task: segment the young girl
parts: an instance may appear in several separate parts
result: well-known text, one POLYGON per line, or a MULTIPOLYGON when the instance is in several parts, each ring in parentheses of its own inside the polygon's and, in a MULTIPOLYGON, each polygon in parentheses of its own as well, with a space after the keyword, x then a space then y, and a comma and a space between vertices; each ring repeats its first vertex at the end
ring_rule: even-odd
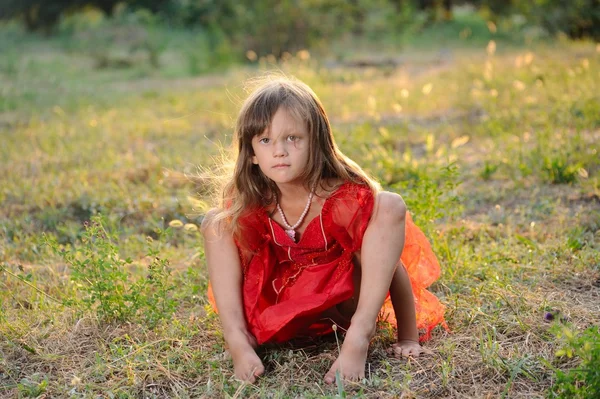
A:
POLYGON ((439 265, 425 236, 412 222, 400 195, 383 191, 358 165, 341 153, 334 141, 329 121, 320 101, 312 90, 300 81, 284 78, 272 78, 254 91, 245 102, 237 120, 235 139, 238 155, 232 179, 224 188, 221 206, 207 214, 202 225, 211 288, 223 328, 224 338, 232 356, 236 378, 252 382, 265 370, 255 351, 256 346, 268 342, 282 342, 295 337, 323 335, 331 332, 334 323, 347 331, 339 356, 325 376, 325 382, 333 383, 337 370, 345 380, 363 379, 369 343, 375 332, 376 322, 389 293, 397 326, 398 336, 392 350, 399 356, 418 356, 423 350, 419 343, 419 329, 424 330, 426 339, 434 326, 443 322, 443 305, 425 288, 439 277, 439 265))

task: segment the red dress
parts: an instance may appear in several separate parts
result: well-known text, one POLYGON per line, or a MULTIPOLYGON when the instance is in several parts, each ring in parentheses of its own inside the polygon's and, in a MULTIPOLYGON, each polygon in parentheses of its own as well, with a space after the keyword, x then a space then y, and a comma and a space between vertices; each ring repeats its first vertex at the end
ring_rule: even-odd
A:
MULTIPOLYGON (((245 314, 249 329, 260 344, 267 342, 283 342, 295 337, 320 335, 332 332, 332 321, 321 318, 322 312, 354 296, 352 273, 354 253, 360 250, 363 236, 368 224, 374 205, 374 197, 370 187, 347 182, 341 186, 325 200, 321 213, 310 221, 298 243, 294 242, 277 222, 273 221, 262 207, 239 219, 245 245, 238 244, 243 271, 243 298, 245 314)), ((417 313, 417 327, 426 333, 421 338, 426 340, 434 326, 443 322, 444 307, 435 296, 425 289, 440 276, 440 266, 425 236, 407 213, 405 245, 401 259, 408 272, 414 293, 417 313)), ((395 323, 389 297, 382 309, 382 313, 390 322, 395 323)), ((214 307, 213 293, 209 291, 211 301, 214 307)))

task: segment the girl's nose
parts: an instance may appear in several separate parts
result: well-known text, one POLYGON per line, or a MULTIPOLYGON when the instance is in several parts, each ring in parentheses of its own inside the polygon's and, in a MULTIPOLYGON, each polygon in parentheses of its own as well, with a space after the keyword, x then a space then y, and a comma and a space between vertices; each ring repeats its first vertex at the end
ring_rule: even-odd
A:
POLYGON ((273 156, 278 157, 286 156, 287 155, 287 151, 284 140, 275 140, 273 144, 273 156))

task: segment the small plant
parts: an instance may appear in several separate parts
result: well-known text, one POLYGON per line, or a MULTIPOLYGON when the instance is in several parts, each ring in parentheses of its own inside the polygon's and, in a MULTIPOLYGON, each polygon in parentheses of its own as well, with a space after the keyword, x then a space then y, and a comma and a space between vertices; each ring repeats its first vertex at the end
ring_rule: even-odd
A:
POLYGON ((570 231, 567 235, 567 247, 574 251, 582 249, 586 244, 586 231, 582 226, 577 226, 570 231))
POLYGON ((409 210, 415 221, 428 237, 434 237, 434 222, 438 219, 445 216, 455 216, 460 210, 459 199, 456 193, 456 189, 459 183, 458 178, 458 171, 456 165, 451 164, 433 173, 422 173, 415 179, 400 183, 393 186, 394 191, 400 192, 405 199, 409 210))
POLYGON ((480 173, 480 177, 484 180, 490 180, 491 178, 499 168, 499 164, 488 162, 490 161, 485 161, 484 167, 482 171, 480 173))
MULTIPOLYGON (((119 322, 141 320, 147 323, 150 328, 156 326, 159 321, 171 315, 175 309, 175 302, 170 296, 170 291, 174 288, 170 281, 170 272, 168 261, 159 257, 159 251, 153 248, 153 240, 148 238, 148 255, 152 260, 148 267, 148 272, 146 276, 133 279, 129 270, 130 266, 133 262, 131 258, 123 259, 119 256, 115 237, 105 227, 105 222, 101 216, 94 216, 90 223, 85 223, 85 231, 82 235, 82 247, 66 250, 60 249, 58 244, 47 237, 47 241, 51 248, 71 266, 71 279, 75 284, 80 297, 66 301, 68 305, 73 305, 85 311, 95 311, 101 320, 109 322, 119 322)), ((163 237, 165 232, 160 231, 159 238, 163 237)))
MULTIPOLYGON (((343 379, 340 372, 340 369, 337 369, 335 375, 335 380, 339 398, 346 398, 346 392, 345 392, 343 379)), ((333 323, 332 328, 334 332, 338 351, 338 357, 341 352, 341 350, 337 333, 337 325, 333 323)))
POLYGON ((600 330, 598 326, 594 326, 590 327, 578 334, 570 327, 562 324, 558 324, 553 328, 557 338, 563 341, 564 345, 556 351, 556 356, 571 358, 576 357, 580 359, 578 367, 565 371, 556 369, 556 380, 549 392, 548 397, 553 398, 596 398, 600 397, 600 330))
POLYGON ((152 247, 152 239, 148 236, 148 256, 152 257, 152 262, 148 267, 148 273, 147 278, 144 282, 143 298, 144 302, 143 311, 143 320, 150 326, 155 326, 163 319, 167 318, 175 311, 176 303, 170 296, 170 292, 174 289, 174 285, 170 281, 170 270, 168 260, 164 259, 159 256, 159 250, 152 247))
POLYGON ((551 157, 544 157, 543 170, 546 174, 549 181, 553 184, 563 184, 572 183, 576 181, 579 168, 577 165, 570 165, 563 157, 557 156, 551 157))
POLYGON ((17 386, 19 394, 19 397, 31 397, 36 398, 45 393, 48 384, 48 380, 46 376, 43 376, 37 373, 36 373, 26 378, 21 379, 17 386))

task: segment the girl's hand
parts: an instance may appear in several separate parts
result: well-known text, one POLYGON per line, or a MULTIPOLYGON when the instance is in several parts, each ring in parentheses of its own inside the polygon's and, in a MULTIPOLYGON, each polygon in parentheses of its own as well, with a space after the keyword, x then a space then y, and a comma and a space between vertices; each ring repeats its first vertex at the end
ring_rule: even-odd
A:
POLYGON ((418 341, 410 340, 401 340, 392 345, 391 351, 394 356, 399 357, 412 357, 416 358, 421 354, 426 354, 430 355, 434 353, 430 349, 421 347, 418 341))

